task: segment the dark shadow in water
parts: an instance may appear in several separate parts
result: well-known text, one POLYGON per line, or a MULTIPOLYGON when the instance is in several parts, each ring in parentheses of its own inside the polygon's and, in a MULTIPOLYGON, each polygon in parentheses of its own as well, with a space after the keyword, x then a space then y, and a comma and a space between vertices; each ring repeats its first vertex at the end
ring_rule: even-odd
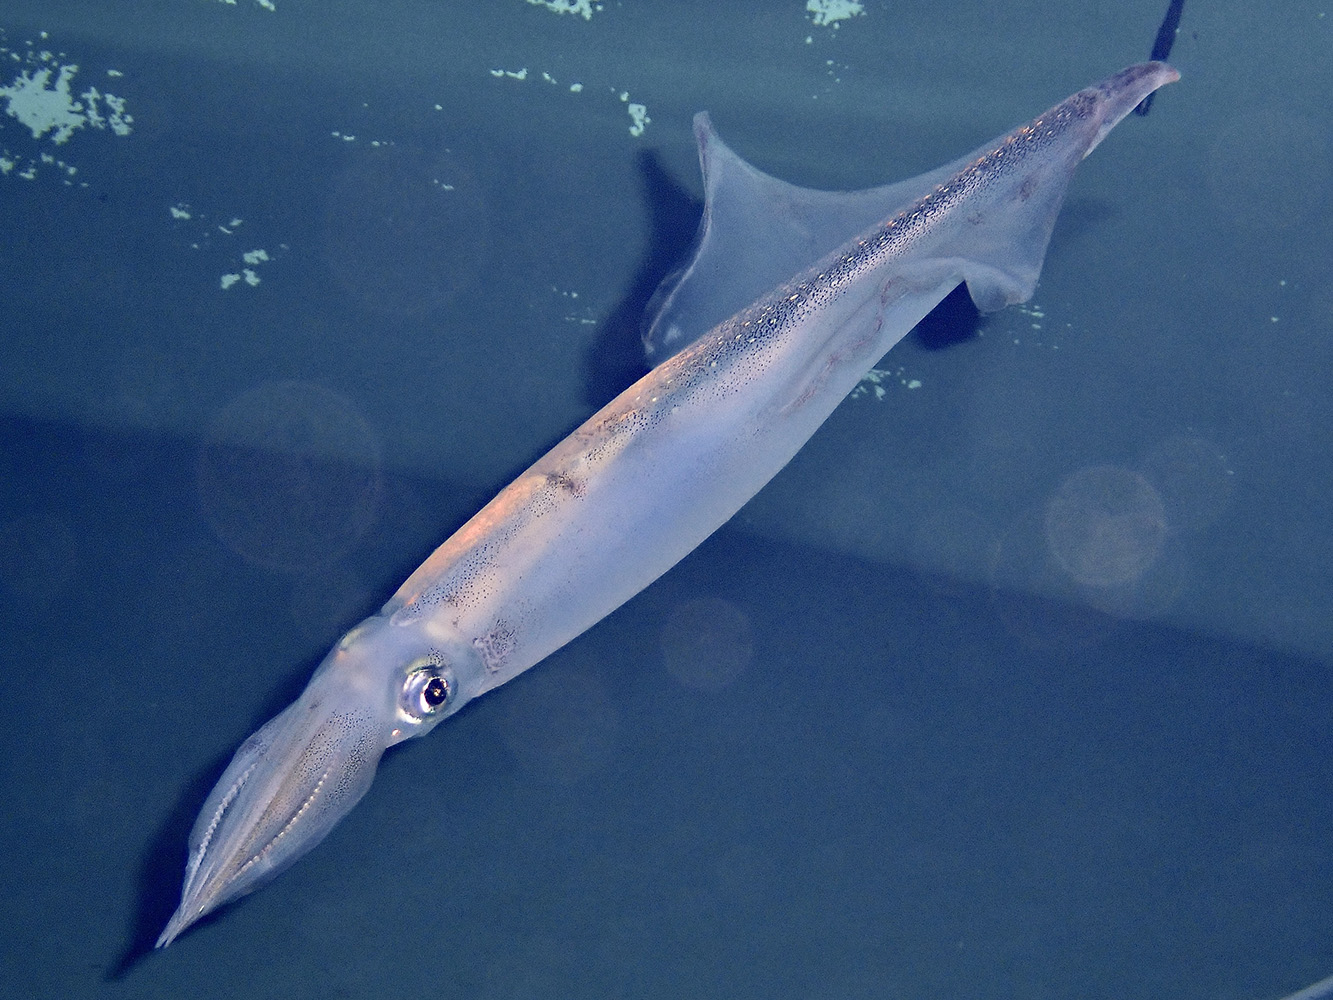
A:
POLYGON ((652 150, 639 154, 638 165, 651 218, 647 253, 640 262, 627 293, 600 325, 585 364, 585 401, 599 408, 648 371, 641 336, 641 326, 645 311, 660 283, 677 268, 687 263, 703 210, 703 204, 673 180, 652 150))
POLYGON ((927 350, 941 350, 974 338, 983 324, 983 318, 973 303, 965 284, 955 289, 916 326, 910 335, 917 345, 927 350))
MULTIPOLYGON (((224 754, 200 771, 181 794, 171 813, 158 829, 148 845, 138 870, 138 901, 129 942, 117 962, 105 975, 104 981, 113 982, 123 980, 135 966, 153 952, 155 942, 179 903, 181 882, 185 868, 188 836, 200 808, 230 759, 230 754, 224 754)), ((214 919, 211 915, 200 921, 200 925, 214 919)))

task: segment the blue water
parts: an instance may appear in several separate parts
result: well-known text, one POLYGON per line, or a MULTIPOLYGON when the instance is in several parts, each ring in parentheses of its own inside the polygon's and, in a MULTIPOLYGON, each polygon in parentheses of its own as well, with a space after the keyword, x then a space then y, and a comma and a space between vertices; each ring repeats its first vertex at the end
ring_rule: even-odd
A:
POLYGON ((706 106, 729 144, 766 170, 807 186, 862 187, 936 166, 1147 52, 1166 4, 984 6, 878 5, 833 27, 813 24, 797 2, 762 10, 607 2, 588 21, 525 3, 346 6, 180 2, 123 15, 19 0, 2 15, 0 88, 23 72, 77 65, 70 89, 123 96, 130 134, 86 124, 61 145, 0 114, 0 448, 1 994, 26 997, 689 997, 1262 998, 1283 996, 1333 971, 1333 577, 1330 168, 1328 21, 1312 6, 1262 16, 1236 5, 1188 6, 1174 56, 1184 79, 1112 134, 1079 171, 1035 300, 945 342, 915 337, 885 358, 883 391, 848 401, 785 473, 677 569, 556 656, 385 759, 371 793, 323 844, 272 885, 149 954, 176 901, 193 816, 239 742, 293 697, 328 648, 518 470, 636 376, 638 318, 653 288, 686 250, 699 214, 690 114, 706 106), (633 136, 632 103, 652 119, 633 136))

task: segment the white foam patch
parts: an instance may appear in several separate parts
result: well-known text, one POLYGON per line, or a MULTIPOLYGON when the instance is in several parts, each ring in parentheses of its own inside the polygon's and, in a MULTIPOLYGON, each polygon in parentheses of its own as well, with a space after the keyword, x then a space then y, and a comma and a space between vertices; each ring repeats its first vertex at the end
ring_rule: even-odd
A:
MULTIPOLYGON (((78 65, 65 64, 21 71, 7 86, 0 86, 0 100, 4 100, 6 113, 29 129, 36 140, 48 137, 50 142, 60 145, 68 141, 75 131, 83 128, 108 129, 121 137, 131 133, 132 116, 127 113, 124 99, 109 93, 101 93, 93 86, 75 96, 71 84, 78 71, 78 65)), ((50 52, 42 52, 38 58, 54 60, 50 52)))
POLYGON ((571 14, 581 17, 585 20, 590 20, 595 12, 600 12, 603 8, 603 4, 588 0, 526 0, 529 4, 542 7, 553 13, 560 14, 571 14))
MULTIPOLYGON (((81 68, 63 52, 54 52, 44 46, 50 40, 46 31, 19 47, 6 44, 5 33, 0 28, 0 55, 19 68, 13 77, 0 77, 0 130, 7 116, 31 133, 31 140, 42 147, 63 146, 80 130, 105 131, 121 137, 131 134, 133 120, 124 98, 91 86, 79 90, 75 82, 81 68)), ((65 184, 73 187, 78 168, 44 148, 13 149, 0 147, 0 175, 32 180, 47 168, 54 168, 65 184)), ((114 79, 124 76, 119 70, 106 70, 107 76, 114 79)))
MULTIPOLYGON (((270 0, 254 0, 254 5, 270 12, 276 12, 276 5, 270 0)), ((238 6, 238 0, 219 0, 217 1, 233 7, 238 6)))
POLYGON ((824 26, 840 27, 840 22, 864 14, 864 5, 856 0, 807 0, 806 9, 815 25, 824 26))

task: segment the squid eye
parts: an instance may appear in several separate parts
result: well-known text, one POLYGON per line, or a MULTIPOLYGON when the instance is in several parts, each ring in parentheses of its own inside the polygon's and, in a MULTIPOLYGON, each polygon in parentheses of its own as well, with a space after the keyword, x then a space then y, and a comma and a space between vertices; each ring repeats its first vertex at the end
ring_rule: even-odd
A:
POLYGON ((438 712, 451 699, 452 687, 449 679, 438 666, 431 665, 411 672, 406 679, 403 691, 403 709, 413 718, 422 719, 438 712))
POLYGON ((426 684, 421 693, 421 700, 432 709, 440 707, 447 701, 449 692, 448 685, 444 678, 434 677, 426 684))

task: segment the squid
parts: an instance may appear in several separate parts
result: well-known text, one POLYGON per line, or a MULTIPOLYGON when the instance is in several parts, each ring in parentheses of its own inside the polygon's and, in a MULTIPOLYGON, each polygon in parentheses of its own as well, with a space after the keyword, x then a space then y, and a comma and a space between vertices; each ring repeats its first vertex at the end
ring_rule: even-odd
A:
POLYGON ((694 122, 707 194, 699 244, 694 260, 658 296, 645 339, 656 365, 520 475, 427 558, 378 612, 344 635, 326 656, 297 700, 243 742, 205 802, 191 833, 180 904, 156 943, 164 948, 204 915, 264 885, 309 851, 365 796, 386 748, 425 735, 464 706, 537 664, 645 588, 718 529, 784 467, 871 367, 961 282, 984 313, 1031 297, 1067 187, 1077 166, 1141 100, 1179 75, 1166 64, 1151 62, 1130 67, 1069 97, 1038 117, 935 171, 886 187, 847 193, 807 191, 766 176, 726 149, 704 114, 694 122))

